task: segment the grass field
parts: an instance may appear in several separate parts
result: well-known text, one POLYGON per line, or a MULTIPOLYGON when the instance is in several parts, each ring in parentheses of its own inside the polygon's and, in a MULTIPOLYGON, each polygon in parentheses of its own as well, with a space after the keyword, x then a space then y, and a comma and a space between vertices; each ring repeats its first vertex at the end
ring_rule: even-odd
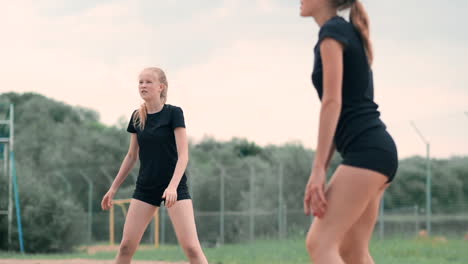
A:
MULTIPOLYGON (((372 245, 371 250, 376 262, 380 264, 453 264, 464 264, 468 263, 468 241, 460 240, 449 240, 445 242, 424 240, 399 240, 395 239, 381 241, 375 240, 372 245)), ((274 241, 270 240, 258 241, 254 243, 250 243, 231 245, 227 245, 217 248, 204 248, 211 264, 289 264, 308 263, 308 257, 305 251, 304 244, 300 238, 296 240, 274 241)), ((0 252, 0 260, 11 259, 33 259, 37 260, 52 259, 81 259, 112 260, 115 256, 115 251, 99 252, 93 254, 81 253, 63 254, 33 255, 31 254, 23 255, 0 252)), ((185 258, 178 246, 162 246, 158 249, 140 249, 136 254, 134 260, 161 260, 175 262, 185 261, 185 258)))

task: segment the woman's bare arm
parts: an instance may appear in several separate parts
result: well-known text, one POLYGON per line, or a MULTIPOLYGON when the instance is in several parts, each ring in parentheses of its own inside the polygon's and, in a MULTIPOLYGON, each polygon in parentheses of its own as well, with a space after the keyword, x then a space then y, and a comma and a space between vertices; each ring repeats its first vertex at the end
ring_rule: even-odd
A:
POLYGON ((116 192, 123 182, 124 182, 132 168, 133 168, 138 159, 138 155, 139 147, 137 139, 137 134, 132 132, 128 152, 125 157, 122 163, 118 173, 112 184, 110 188, 112 191, 116 192))

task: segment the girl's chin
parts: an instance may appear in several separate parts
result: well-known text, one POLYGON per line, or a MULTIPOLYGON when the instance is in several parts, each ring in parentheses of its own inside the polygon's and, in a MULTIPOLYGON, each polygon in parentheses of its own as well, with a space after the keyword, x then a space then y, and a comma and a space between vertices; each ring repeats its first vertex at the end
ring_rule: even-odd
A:
POLYGON ((151 97, 147 95, 143 95, 145 94, 141 95, 140 94, 141 99, 143 99, 145 101, 150 101, 151 99, 151 97))
POLYGON ((301 9, 300 12, 300 16, 303 17, 307 17, 312 16, 306 13, 301 9))

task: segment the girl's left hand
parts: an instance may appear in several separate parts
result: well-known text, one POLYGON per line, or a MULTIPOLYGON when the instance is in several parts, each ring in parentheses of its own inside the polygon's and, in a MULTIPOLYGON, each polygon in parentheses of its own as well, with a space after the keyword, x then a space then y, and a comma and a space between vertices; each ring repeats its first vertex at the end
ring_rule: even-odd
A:
POLYGON ((170 208, 171 207, 176 203, 177 199, 177 192, 176 188, 170 187, 168 187, 164 192, 162 198, 165 199, 165 204, 166 208, 170 208))

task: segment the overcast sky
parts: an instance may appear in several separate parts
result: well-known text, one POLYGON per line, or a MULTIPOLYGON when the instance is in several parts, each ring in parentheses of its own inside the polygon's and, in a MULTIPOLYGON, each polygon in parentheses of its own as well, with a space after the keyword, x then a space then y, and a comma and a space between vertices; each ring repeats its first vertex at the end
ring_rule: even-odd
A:
MULTIPOLYGON (((120 117, 129 118, 131 113, 141 102, 137 90, 137 75, 146 66, 158 66, 165 70, 169 80, 169 103, 183 107, 186 116, 187 130, 192 139, 198 140, 207 135, 222 140, 243 137, 262 145, 298 141, 311 148, 315 148, 318 128, 319 101, 310 80, 313 58, 313 47, 317 39, 318 27, 312 19, 304 19, 299 16, 300 1, 278 0, 203 0, 198 1, 154 0, 72 0, 9 1, 3 0, 0 12, 0 31, 2 35, 0 54, 0 92, 14 91, 21 92, 33 91, 72 105, 79 105, 99 111, 103 123, 115 124, 120 117)), ((455 155, 468 155, 468 70, 468 24, 465 17, 468 12, 468 1, 364 0, 370 16, 375 53, 374 75, 376 100, 382 113, 382 118, 396 141, 402 158, 412 155, 425 155, 424 145, 409 123, 412 119, 431 143, 432 155, 440 158, 455 155)))

